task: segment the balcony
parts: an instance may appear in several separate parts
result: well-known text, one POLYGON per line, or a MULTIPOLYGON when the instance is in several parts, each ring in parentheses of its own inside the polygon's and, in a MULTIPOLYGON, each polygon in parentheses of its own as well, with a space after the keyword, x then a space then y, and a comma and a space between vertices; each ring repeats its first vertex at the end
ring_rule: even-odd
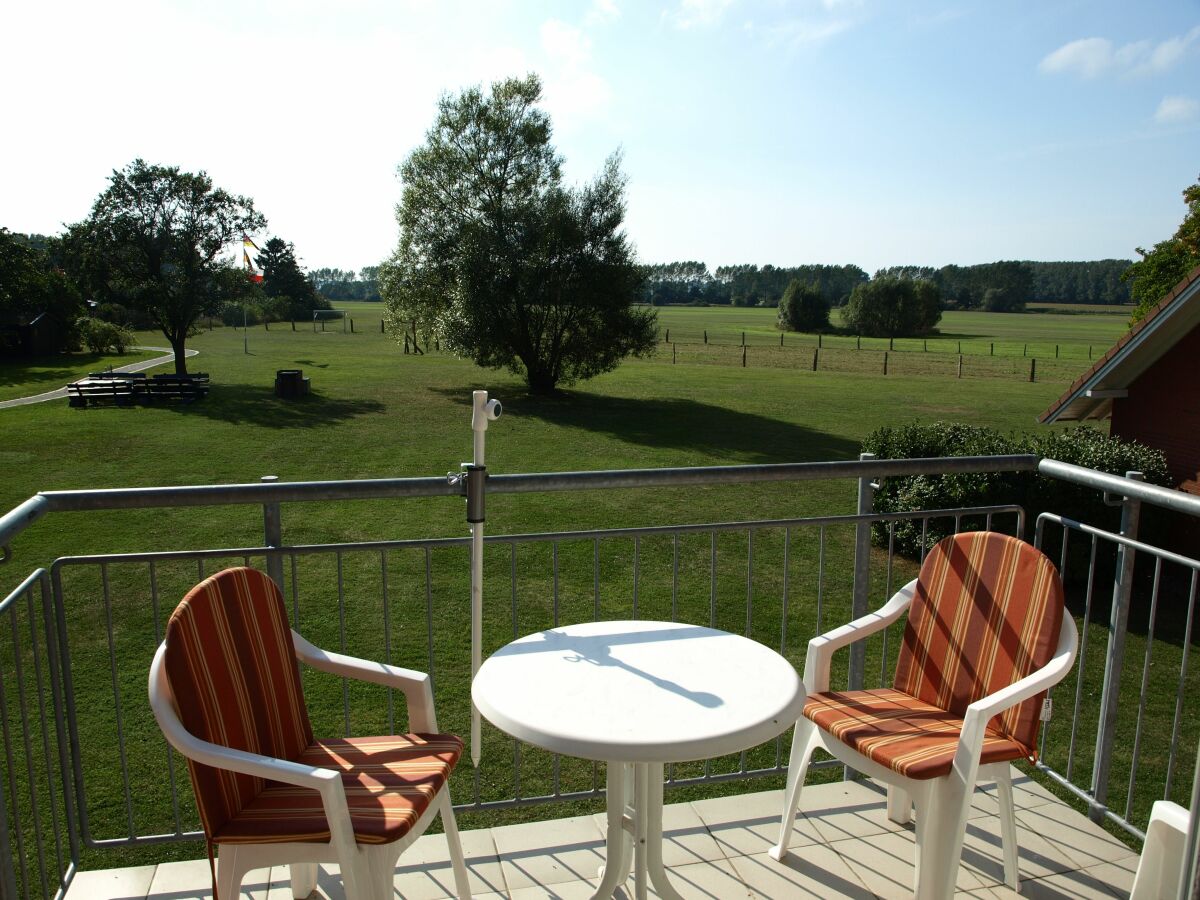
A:
MULTIPOLYGON (((1021 769, 1017 796, 1023 896, 1106 897, 1128 894, 1151 802, 1166 797, 1191 808, 1199 722, 1187 710, 1200 678, 1189 663, 1200 562, 1137 540, 1138 508, 1200 516, 1200 499, 1031 456, 490 476, 485 494, 766 484, 849 478, 858 484, 857 508, 792 518, 486 536, 482 629, 484 655, 514 637, 559 623, 607 618, 669 618, 746 633, 801 665, 808 638, 882 603, 916 566, 893 546, 901 524, 923 541, 937 530, 989 528, 1025 536, 1071 572, 1068 602, 1083 635, 1076 671, 1053 692, 1054 712, 1042 733, 1039 764, 1021 769), (1107 495, 1124 512, 1119 527, 1046 512, 1032 522, 1014 505, 888 513, 872 509, 872 484, 905 474, 1024 471, 1107 495), (1149 612, 1129 627, 1130 604, 1149 612)), ((0 518, 0 547, 45 516, 67 511, 233 506, 262 521, 263 542, 253 546, 118 552, 47 560, 0 602, 0 700, 5 752, 0 764, 0 897, 205 897, 212 892, 184 768, 161 739, 145 705, 146 670, 166 617, 186 586, 226 565, 247 563, 266 570, 282 585, 295 625, 318 644, 431 672, 443 728, 469 732, 469 538, 453 537, 309 544, 284 538, 307 504, 465 496, 467 486, 440 478, 45 492, 0 518)), ((870 782, 836 780, 842 767, 827 760, 805 793, 788 864, 773 863, 764 853, 776 834, 789 737, 785 736, 739 755, 667 769, 666 865, 685 897, 910 896, 914 831, 888 823, 881 789, 870 782)), ((462 763, 451 784, 477 897, 587 897, 603 857, 601 768, 518 744, 485 724, 481 769, 462 763)), ((383 689, 353 693, 335 679, 312 688, 315 727, 330 734, 401 728, 404 704, 383 689)), ((958 886, 961 896, 1004 896, 994 795, 981 789, 969 825, 958 886)), ((440 835, 424 837, 401 858, 395 881, 398 897, 448 897, 452 884, 440 835)), ((900 635, 885 631, 835 669, 835 683, 869 687, 887 682, 900 635)), ((250 876, 244 897, 289 897, 281 870, 250 876)), ((336 869, 324 868, 319 881, 323 897, 341 896, 336 869)))

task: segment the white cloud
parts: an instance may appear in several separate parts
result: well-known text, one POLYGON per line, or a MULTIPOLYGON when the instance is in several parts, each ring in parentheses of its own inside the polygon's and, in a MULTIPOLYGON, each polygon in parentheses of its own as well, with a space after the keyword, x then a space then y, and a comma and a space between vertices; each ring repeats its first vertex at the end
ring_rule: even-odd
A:
POLYGON ((584 24, 589 27, 600 25, 606 25, 616 21, 621 15, 621 11, 614 0, 593 0, 592 6, 585 15, 584 24))
POLYGON ((720 22, 726 12, 733 4, 734 0, 680 0, 679 7, 671 18, 677 28, 686 29, 697 27, 710 27, 720 22))
POLYGON ((556 19, 550 19, 541 24, 540 35, 542 48, 550 64, 543 72, 545 107, 558 128, 569 131, 594 118, 611 105, 612 90, 607 81, 591 68, 592 47, 591 40, 583 30, 556 19))
POLYGON ((1145 75, 1159 74, 1173 67, 1185 57, 1194 45, 1200 44, 1200 25, 1183 35, 1174 36, 1156 44, 1149 40, 1141 40, 1118 46, 1106 38, 1092 37, 1071 41, 1044 57, 1039 64, 1039 70, 1050 74, 1073 73, 1085 78, 1094 78, 1107 73, 1145 75))
POLYGON ((540 31, 541 45, 546 54, 554 61, 572 67, 583 66, 591 57, 591 41, 580 29, 556 19, 546 20, 541 26, 540 31))
POLYGON ((1193 121, 1200 117, 1200 101, 1189 97, 1178 95, 1171 95, 1163 98, 1158 107, 1154 117, 1156 122, 1162 124, 1181 124, 1193 121))
POLYGON ((797 19, 782 23, 767 29, 770 41, 775 44, 782 44, 794 47, 804 45, 821 43, 852 28, 857 23, 848 19, 832 20, 824 22, 815 22, 797 19))

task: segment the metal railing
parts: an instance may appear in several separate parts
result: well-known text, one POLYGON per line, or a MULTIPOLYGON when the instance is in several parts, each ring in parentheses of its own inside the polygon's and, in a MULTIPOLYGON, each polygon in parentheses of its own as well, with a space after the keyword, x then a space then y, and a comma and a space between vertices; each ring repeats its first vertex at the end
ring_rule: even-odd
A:
MULTIPOLYGON (((39 493, 0 519, 0 546, 49 512, 224 504, 262 506, 264 542, 253 547, 63 557, 27 578, 0 606, 12 625, 11 646, 0 640, 0 706, 6 753, 0 791, 0 859, 18 861, 0 873, 0 897, 61 895, 84 855, 195 839, 197 821, 181 764, 161 739, 145 705, 145 669, 176 598, 197 579, 231 562, 261 565, 283 586, 294 625, 318 643, 431 672, 443 727, 463 733, 469 718, 469 662, 463 645, 468 537, 288 546, 279 503, 466 495, 462 480, 420 478, 39 493)), ((851 478, 859 484, 854 514, 488 536, 484 635, 490 651, 516 636, 579 618, 652 617, 701 622, 756 637, 800 665, 808 638, 877 604, 914 573, 916 563, 893 552, 894 525, 915 520, 923 532, 942 519, 948 529, 997 527, 1024 536, 1024 512, 1014 505, 881 514, 873 509, 873 486, 879 478, 918 474, 1031 471, 1117 496, 1127 512, 1117 533, 1048 513, 1038 519, 1036 543, 1052 543, 1051 528, 1060 532, 1060 569, 1069 565, 1072 536, 1090 541, 1079 658, 1070 728, 1046 724, 1038 768, 1104 819, 1139 837, 1144 816, 1148 672, 1161 661, 1155 622, 1171 568, 1191 572, 1163 795, 1181 797, 1191 786, 1178 784, 1196 742, 1185 713, 1198 562, 1137 541, 1137 502, 1200 516, 1200 499, 1049 460, 1014 456, 916 460, 872 460, 784 465, 488 476, 486 493, 647 488, 851 478), (1155 560, 1138 707, 1118 705, 1135 559, 1155 560), (1107 547, 1115 549, 1111 630, 1092 627, 1107 547), (1096 643, 1104 648, 1095 744, 1086 740, 1085 681, 1093 676, 1096 643), (1119 734, 1133 727, 1132 759, 1113 760, 1119 734), (1116 771, 1122 775, 1123 807, 1110 802, 1116 771), (887 536, 887 548, 871 547, 872 526, 887 536)), ((593 763, 564 759, 517 743, 489 728, 481 767, 460 766, 451 788, 462 810, 484 810, 600 797, 603 780, 593 763)), ((346 732, 401 727, 400 711, 390 692, 313 679, 305 684, 322 726, 346 732)), ((711 784, 783 774, 786 744, 783 738, 726 759, 670 767, 668 785, 711 784)), ((851 689, 886 682, 899 634, 887 631, 852 652, 836 673, 851 689)))

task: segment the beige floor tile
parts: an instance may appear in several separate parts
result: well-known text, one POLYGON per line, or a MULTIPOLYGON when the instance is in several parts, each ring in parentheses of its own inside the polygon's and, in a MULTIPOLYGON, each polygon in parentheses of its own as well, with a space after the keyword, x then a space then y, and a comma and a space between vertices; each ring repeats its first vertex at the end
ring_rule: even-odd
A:
MULTIPOLYGON (((1011 768, 1014 792, 1014 804, 1017 810, 1028 809, 1047 804, 1059 802, 1051 792, 1015 768, 1011 768)), ((996 815, 999 811, 996 786, 993 782, 977 788, 972 805, 972 816, 984 814, 996 815)))
POLYGON ((869 780, 823 784, 816 790, 807 787, 801 794, 800 810, 815 827, 822 840, 831 843, 851 838, 864 837, 882 833, 902 831, 904 827, 891 822, 886 816, 886 788, 869 780))
POLYGON ((1039 807, 1026 813, 1018 813, 1019 822, 1024 816, 1037 817, 1036 828, 1064 852, 1076 868, 1085 868, 1138 856, 1138 852, 1084 816, 1062 802, 1039 807))
POLYGON ((116 869, 85 871, 77 872, 66 895, 67 900, 116 900, 120 898, 143 898, 147 896, 155 872, 156 866, 139 866, 116 869))
MULTIPOLYGON (((835 843, 833 847, 850 871, 877 896, 883 898, 911 898, 913 893, 916 852, 915 836, 911 830, 873 835, 863 839, 853 839, 835 843)), ((977 872, 960 865, 956 882, 956 890, 974 890, 992 885, 983 880, 977 872)))
MULTIPOLYGON (((395 883, 399 894, 412 900, 433 900, 454 895, 454 878, 444 834, 422 836, 402 854, 398 862, 395 883)), ((472 895, 479 895, 504 891, 506 887, 495 843, 490 830, 479 829, 460 833, 472 895)))
MULTIPOLYGON (((695 801, 692 805, 725 855, 731 857, 764 853, 777 842, 783 807, 783 790, 695 801)), ((790 847, 797 848, 825 840, 807 816, 800 812, 794 821, 790 847)), ((820 794, 827 786, 821 785, 810 789, 809 799, 820 794)))
POLYGON ((813 844, 794 849, 781 861, 776 861, 763 853, 740 857, 733 857, 729 860, 748 889, 750 897, 771 900, 786 898, 800 900, 804 898, 851 898, 855 900, 869 900, 874 896, 832 848, 824 844, 813 844))
POLYGON ((1022 879, 1020 894, 1002 886, 962 893, 956 896, 976 900, 1111 900, 1115 898, 1128 898, 1132 883, 1132 874, 1120 866, 1108 864, 1081 870, 1074 870, 1039 879, 1022 879))
MULTIPOLYGON (((667 876, 672 887, 686 900, 731 900, 753 896, 743 883, 730 861, 722 859, 685 865, 668 869, 667 876)), ((630 898, 635 896, 634 880, 630 878, 624 885, 625 897, 630 898)), ((651 897, 661 896, 651 884, 649 891, 651 897)))
POLYGON ((595 877, 605 858, 604 838, 593 817, 584 816, 558 820, 498 827, 491 830, 501 862, 505 883, 510 891, 526 887, 584 880, 595 877))
MULTIPOLYGON (((724 859, 725 854, 696 811, 689 803, 665 805, 663 812, 663 863, 668 867, 683 866, 700 862, 724 859)), ((607 826, 606 814, 600 813, 593 817, 601 834, 605 834, 607 826)))

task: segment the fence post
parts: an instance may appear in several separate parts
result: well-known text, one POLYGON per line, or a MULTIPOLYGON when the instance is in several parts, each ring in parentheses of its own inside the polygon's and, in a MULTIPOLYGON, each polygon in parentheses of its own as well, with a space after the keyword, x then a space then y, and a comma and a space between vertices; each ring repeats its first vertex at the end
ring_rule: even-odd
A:
MULTIPOLYGON (((1114 577, 1108 642, 1096 742, 1096 755, 1092 775, 1091 791, 1096 805, 1089 806, 1089 817, 1096 822, 1102 822, 1107 804, 1108 782, 1112 761, 1113 742, 1115 738, 1120 686, 1135 559, 1135 550, 1119 544, 1114 577)), ((1120 535, 1136 540, 1139 526, 1141 501, 1126 497, 1121 502, 1120 535)), ((1144 480, 1143 472, 1127 471, 1125 477, 1136 482, 1144 480)))
POLYGON ((814 372, 818 371, 818 362, 819 348, 814 350, 812 365, 812 371, 814 372))
POLYGON ((856 350, 861 350, 861 335, 856 335, 856 350))
POLYGON ((957 376, 960 380, 962 378, 963 368, 963 357, 960 353, 958 360, 958 367, 957 376))
POLYGON ((381 318, 380 325, 380 330, 381 334, 385 334, 385 324, 384 319, 381 318))
POLYGON ((295 322, 294 318, 292 319, 291 320, 291 329, 294 333, 296 331, 295 322))
POLYGON ((1027 350, 1028 346, 1027 343, 1023 345, 1023 357, 1027 357, 1027 350))
MULTIPOLYGON (((279 502, 263 503, 264 541, 264 546, 273 547, 278 547, 282 545, 281 526, 281 511, 279 502)), ((267 574, 283 592, 283 559, 278 553, 267 553, 267 574)), ((278 481, 278 476, 272 475, 266 475, 259 478, 262 483, 273 483, 278 481)))
POLYGON ((927 343, 927 339, 923 339, 923 352, 928 352, 927 343))
POLYGON ((669 329, 670 328, 666 329, 665 334, 664 341, 668 343, 670 343, 669 336, 669 329))
POLYGON ((818 348, 823 348, 823 334, 820 332, 818 332, 818 348))
POLYGON ((350 319, 350 331, 352 334, 355 333, 354 323, 353 319, 350 319))
POLYGON ((746 345, 745 333, 743 330, 742 335, 742 346, 745 347, 746 345))
POLYGON ((994 357, 994 342, 990 343, 990 351, 989 355, 994 357))
POLYGON ((889 351, 893 351, 894 349, 894 337, 889 337, 889 351))
POLYGON ((747 354, 746 347, 743 343, 742 350, 742 367, 746 367, 746 360, 747 354))
POLYGON ((1030 367, 1029 382, 1033 383, 1036 379, 1036 358, 1031 358, 1030 363, 1031 363, 1030 367))
POLYGON ((885 350, 883 360, 883 375, 887 376, 888 372, 888 359, 889 353, 885 350))
POLYGON ((781 332, 780 337, 780 347, 782 348, 784 345, 784 333, 781 332))
POLYGON ((672 343, 672 363, 675 364, 676 362, 676 347, 674 343, 672 343))
POLYGON ((706 346, 708 342, 707 331, 706 329, 705 329, 703 333, 703 341, 706 346))
POLYGON ((269 331, 269 322, 265 317, 264 319, 264 329, 265 331, 269 331))

